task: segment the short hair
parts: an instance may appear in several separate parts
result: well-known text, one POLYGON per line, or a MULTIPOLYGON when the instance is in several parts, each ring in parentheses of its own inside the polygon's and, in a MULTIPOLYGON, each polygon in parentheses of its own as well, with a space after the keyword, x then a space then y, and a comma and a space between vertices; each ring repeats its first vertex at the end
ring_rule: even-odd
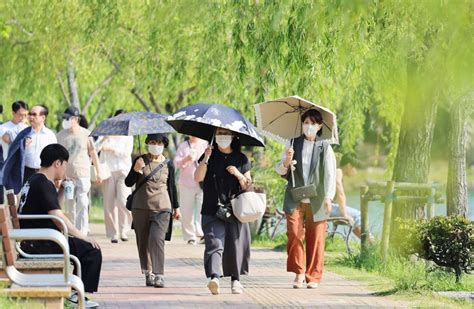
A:
POLYGON ((41 167, 49 167, 57 160, 59 160, 62 164, 64 161, 68 161, 69 157, 69 153, 65 147, 59 144, 50 144, 45 147, 42 151, 40 155, 41 163, 41 167))
POLYGON ((26 102, 19 100, 14 102, 13 102, 11 107, 13 112, 17 112, 19 110, 23 108, 23 109, 28 110, 28 106, 26 102))
POLYGON ((39 104, 41 105, 37 105, 43 109, 41 111, 40 114, 46 117, 48 116, 49 112, 49 111, 48 107, 43 104, 39 104))
POLYGON ((350 164, 355 167, 360 167, 361 165, 360 160, 357 159, 356 155, 352 153, 348 153, 343 155, 340 161, 340 166, 341 168, 347 165, 348 164, 350 164))
MULTIPOLYGON (((301 122, 304 122, 306 118, 308 118, 309 117, 311 121, 316 123, 319 124, 323 124, 323 118, 321 114, 318 110, 314 109, 309 109, 301 115, 301 122)), ((323 128, 322 128, 317 132, 317 136, 321 136, 323 131, 323 128)))
POLYGON ((169 144, 169 140, 165 135, 161 134, 148 134, 146 138, 145 143, 147 144, 150 142, 148 141, 154 140, 158 142, 162 142, 163 143, 165 148, 167 148, 169 144))

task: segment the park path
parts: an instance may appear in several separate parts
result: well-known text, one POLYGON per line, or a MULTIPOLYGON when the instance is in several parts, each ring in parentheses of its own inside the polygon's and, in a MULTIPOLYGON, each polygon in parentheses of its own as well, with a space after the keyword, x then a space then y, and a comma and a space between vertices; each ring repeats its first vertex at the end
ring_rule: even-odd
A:
POLYGON ((409 303, 373 296, 368 289, 360 283, 348 280, 336 274, 325 272, 320 287, 314 290, 306 289, 294 289, 290 286, 294 276, 286 272, 285 253, 261 248, 252 248, 250 275, 241 278, 245 289, 242 295, 232 295, 230 289, 230 281, 226 278, 221 281, 221 294, 216 296, 210 294, 207 289, 202 265, 203 245, 190 246, 184 243, 180 237, 175 237, 172 242, 167 242, 165 250, 166 258, 165 270, 166 288, 144 287, 144 277, 140 272, 138 257, 133 231, 129 241, 112 244, 105 238, 103 225, 92 225, 92 235, 100 242, 103 253, 103 264, 99 292, 91 296, 93 300, 100 302, 100 308, 214 308, 229 307, 240 308, 277 307, 281 308, 310 307, 351 308, 409 307, 409 303))

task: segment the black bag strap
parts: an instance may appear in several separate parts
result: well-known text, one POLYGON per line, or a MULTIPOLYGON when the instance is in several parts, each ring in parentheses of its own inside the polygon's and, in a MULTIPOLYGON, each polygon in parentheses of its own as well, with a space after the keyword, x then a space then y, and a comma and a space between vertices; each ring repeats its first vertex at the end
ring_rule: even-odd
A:
POLYGON ((218 206, 222 206, 225 205, 221 200, 221 195, 219 190, 218 189, 217 181, 216 178, 217 178, 215 173, 214 172, 213 177, 216 192, 217 194, 218 202, 218 206))
POLYGON ((168 159, 166 159, 166 160, 162 162, 155 168, 151 171, 151 173, 146 176, 145 177, 142 181, 137 184, 136 185, 134 192, 134 193, 138 191, 138 189, 142 186, 161 169, 166 165, 167 165, 170 160, 168 159))

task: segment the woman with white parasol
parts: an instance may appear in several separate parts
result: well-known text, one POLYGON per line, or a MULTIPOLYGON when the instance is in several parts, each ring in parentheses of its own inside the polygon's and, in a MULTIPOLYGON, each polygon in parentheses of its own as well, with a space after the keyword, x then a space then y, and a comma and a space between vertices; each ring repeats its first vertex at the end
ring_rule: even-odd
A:
POLYGON ((335 115, 328 110, 296 96, 293 96, 256 105, 258 127, 267 135, 288 141, 281 160, 276 167, 277 173, 286 178, 288 182, 285 192, 284 209, 286 215, 288 240, 287 247, 287 271, 295 273, 293 288, 301 288, 305 280, 308 288, 317 288, 322 276, 324 261, 325 232, 328 218, 331 212, 331 205, 336 191, 336 163, 335 156, 330 143, 337 143, 337 129, 335 115), (306 238, 306 249, 304 246, 306 238))

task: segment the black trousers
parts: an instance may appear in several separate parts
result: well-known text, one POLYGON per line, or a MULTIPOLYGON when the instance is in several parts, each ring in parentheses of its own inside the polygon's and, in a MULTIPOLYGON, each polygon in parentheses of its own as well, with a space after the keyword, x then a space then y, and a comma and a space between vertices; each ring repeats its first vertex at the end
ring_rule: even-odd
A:
POLYGON ((35 174, 40 170, 38 169, 30 168, 26 166, 25 165, 24 172, 23 184, 25 184, 28 179, 34 174, 35 174))
MULTIPOLYGON (((79 260, 81 264, 81 276, 86 292, 91 293, 96 292, 98 289, 102 260, 101 249, 96 249, 89 243, 80 239, 72 237, 68 237, 68 239, 70 254, 75 255, 79 260)), ((55 254, 62 253, 62 251, 56 243, 49 241, 23 241, 21 244, 22 249, 26 252, 32 254, 55 254)), ((74 272, 77 275, 76 269, 74 272)))

